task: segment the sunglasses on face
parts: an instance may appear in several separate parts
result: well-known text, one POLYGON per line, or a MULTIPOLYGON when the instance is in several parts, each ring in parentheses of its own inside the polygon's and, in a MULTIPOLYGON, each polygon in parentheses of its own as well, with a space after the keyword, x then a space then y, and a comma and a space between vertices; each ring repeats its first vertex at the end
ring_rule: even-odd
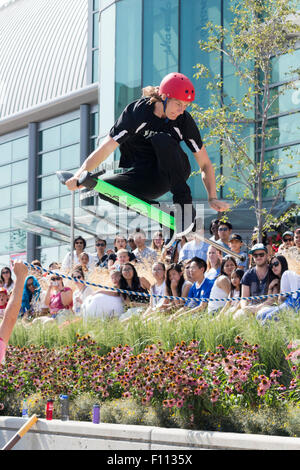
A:
POLYGON ((261 257, 261 258, 265 256, 267 254, 265 253, 254 253, 253 256, 254 258, 261 257))
POLYGON ((62 278, 58 277, 53 277, 52 276, 51 281, 58 281, 62 278))
POLYGON ((10 272, 8 271, 2 271, 2 274, 10 274, 10 272))
POLYGON ((96 243, 96 247, 102 246, 103 248, 105 245, 105 243, 104 243, 98 242, 100 243, 96 243))
POLYGON ((292 242, 294 240, 291 238, 286 238, 282 240, 285 242, 290 242, 288 241, 292 242))
POLYGON ((271 268, 279 266, 280 262, 279 264, 279 261, 275 261, 271 264, 270 265, 271 268))
POLYGON ((223 228, 218 228, 218 231, 228 231, 228 227, 221 227, 223 228))

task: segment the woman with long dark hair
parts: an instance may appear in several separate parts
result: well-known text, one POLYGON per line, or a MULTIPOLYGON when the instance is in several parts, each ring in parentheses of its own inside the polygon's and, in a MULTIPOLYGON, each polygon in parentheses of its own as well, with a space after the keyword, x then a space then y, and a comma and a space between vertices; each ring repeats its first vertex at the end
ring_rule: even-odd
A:
POLYGON ((3 286, 7 291, 8 295, 11 292, 14 286, 14 282, 12 278, 12 273, 10 268, 6 266, 5 267, 1 269, 1 278, 3 282, 3 286))
MULTIPOLYGON (((184 276, 184 266, 180 263, 172 263, 168 268, 166 272, 166 285, 165 294, 166 296, 187 298, 190 289, 192 285, 191 281, 186 280, 184 276)), ((182 306, 184 304, 184 300, 177 299, 165 299, 158 303, 158 307, 164 310, 182 306)))
POLYGON ((133 264, 127 261, 121 268, 120 289, 125 290, 130 292, 121 294, 124 300, 125 305, 129 307, 127 311, 119 317, 121 321, 128 320, 131 316, 136 315, 143 314, 144 310, 143 306, 150 303, 150 297, 147 295, 143 296, 137 294, 138 292, 148 294, 148 291, 145 285, 143 285, 143 278, 140 278, 133 264))
POLYGON ((226 299, 229 297, 231 290, 231 274, 237 267, 236 259, 231 256, 227 256, 222 259, 220 270, 220 274, 215 280, 211 290, 210 295, 211 300, 208 303, 208 312, 214 314, 220 309, 224 307, 227 301, 225 300, 217 300, 220 299, 226 299))
POLYGON ((139 277, 137 272, 133 264, 127 261, 121 268, 121 273, 120 288, 125 290, 132 291, 133 293, 123 294, 124 300, 130 303, 132 307, 134 304, 149 303, 149 297, 141 296, 134 294, 134 292, 148 293, 148 291, 143 283, 142 278, 139 277))
POLYGON ((259 310, 256 317, 263 325, 266 321, 271 319, 278 320, 279 313, 285 310, 291 309, 296 311, 300 311, 300 276, 295 272, 288 269, 288 263, 286 259, 283 255, 277 254, 271 258, 270 265, 273 274, 280 282, 280 293, 282 296, 278 298, 280 300, 276 304, 270 307, 259 310))

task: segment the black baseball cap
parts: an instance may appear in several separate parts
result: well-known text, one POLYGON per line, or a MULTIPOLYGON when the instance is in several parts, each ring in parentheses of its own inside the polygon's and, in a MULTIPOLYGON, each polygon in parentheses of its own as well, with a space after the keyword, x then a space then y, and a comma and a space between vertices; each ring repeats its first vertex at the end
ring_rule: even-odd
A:
POLYGON ((235 233, 234 233, 229 237, 229 241, 234 240, 239 240, 241 242, 243 241, 241 236, 239 234, 235 233))

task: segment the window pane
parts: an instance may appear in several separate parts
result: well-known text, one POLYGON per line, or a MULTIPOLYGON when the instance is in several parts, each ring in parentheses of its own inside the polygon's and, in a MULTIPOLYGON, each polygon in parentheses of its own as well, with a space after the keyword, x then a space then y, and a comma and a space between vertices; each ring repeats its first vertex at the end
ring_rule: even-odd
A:
POLYGON ((158 85, 163 77, 169 73, 178 70, 178 0, 170 0, 163 2, 160 0, 144 0, 144 17, 143 26, 144 30, 143 47, 143 86, 150 85, 158 85))
POLYGON ((79 144, 61 149, 61 159, 60 168, 66 170, 70 170, 68 169, 74 168, 74 166, 80 165, 80 148, 79 144))
POLYGON ((6 186, 10 184, 11 184, 11 165, 6 165, 1 167, 0 168, 1 179, 0 182, 0 186, 6 186))
POLYGON ((285 198, 286 201, 290 201, 299 202, 300 191, 299 178, 288 178, 287 181, 286 189, 285 198))
POLYGON ((98 136, 99 130, 99 113, 97 112, 90 114, 90 135, 93 136, 98 136))
POLYGON ((12 144, 11 142, 7 142, 7 143, 2 144, 1 143, 0 148, 1 164, 11 161, 12 153, 12 144))
POLYGON ((99 65, 99 50, 97 49, 92 52, 92 82, 94 83, 98 82, 98 78, 99 72, 98 73, 99 65))
POLYGON ((0 253, 6 253, 4 252, 10 251, 10 232, 3 232, 1 233, 0 234, 0 253))
POLYGON ((269 120, 267 125, 268 129, 272 129, 272 136, 267 141, 267 147, 272 146, 290 143, 295 142, 299 140, 299 131, 300 113, 296 113, 294 114, 288 115, 277 118, 271 119, 269 120))
POLYGON ((278 149, 271 151, 266 152, 265 156, 267 161, 272 165, 271 170, 272 174, 277 174, 281 176, 294 173, 300 173, 300 145, 294 145, 286 149, 284 148, 278 149))
POLYGON ((41 201, 40 206, 40 210, 45 211, 57 210, 59 207, 59 198, 56 198, 48 200, 44 201, 41 201))
POLYGON ((10 231, 11 250, 16 253, 27 249, 27 236, 26 232, 20 229, 18 229, 11 232, 10 231))
POLYGON ((93 36, 92 47, 94 48, 98 48, 99 46, 99 14, 97 13, 96 12, 93 16, 93 36))
POLYGON ((63 146, 71 144, 80 141, 80 121, 81 120, 78 119, 71 121, 61 125, 61 146, 63 146))
POLYGON ((26 217, 27 213, 27 207, 25 206, 18 206, 20 207, 12 208, 11 211, 11 226, 14 227, 16 226, 18 220, 24 219, 26 217))
POLYGON ((142 25, 142 2, 139 0, 126 0, 117 4, 116 25, 116 107, 115 105, 116 118, 118 118, 126 105, 141 96, 141 55, 142 33, 141 29, 142 25), (127 11, 131 11, 129 16, 127 11))
POLYGON ((60 128, 61 127, 57 126, 41 131, 39 134, 39 151, 42 152, 55 148, 59 147, 60 145, 60 128))
POLYGON ((11 205, 11 188, 9 187, 4 188, 0 189, 0 207, 6 207, 11 205))
POLYGON ((288 80, 292 77, 298 74, 291 72, 297 68, 297 64, 299 64, 300 60, 300 49, 298 49, 293 53, 275 57, 272 61, 272 72, 271 79, 272 83, 275 83, 288 80))
POLYGON ((274 115, 300 108, 300 81, 295 81, 293 89, 286 89, 283 87, 278 87, 271 89, 270 98, 274 99, 277 94, 280 93, 278 97, 270 109, 270 115, 274 115))
POLYGON ((28 164, 28 160, 22 160, 22 161, 12 164, 12 183, 17 183, 21 181, 27 180, 28 164))
POLYGON ((13 160, 15 160, 28 156, 28 136, 12 141, 12 154, 13 160))
POLYGON ((207 67, 213 75, 220 72, 220 58, 214 53, 208 53, 201 50, 198 45, 198 41, 207 39, 207 32, 202 28, 210 21, 217 25, 221 23, 221 15, 220 0, 181 0, 180 35, 180 71, 192 79, 195 86, 196 96, 196 100, 201 106, 205 108, 209 106, 210 96, 210 92, 206 88, 208 81, 205 77, 198 80, 191 78, 195 71, 193 68, 197 63, 201 63, 207 67), (186 46, 191 44, 191 48, 186 46))
MULTIPOLYGON (((59 249, 56 245, 55 247, 46 248, 42 248, 40 251, 40 256, 41 262, 43 266, 48 266, 53 262, 58 262, 60 258, 59 257, 59 249)), ((49 243, 49 240, 46 240, 45 237, 41 237, 41 242, 42 244, 44 240, 46 245, 49 243)))
POLYGON ((0 230, 10 229, 10 210, 5 210, 0 212, 0 230))
MULTIPOLYGON (((10 262, 9 255, 2 255, 4 256, 0 256, 0 268, 4 267, 5 266, 9 266, 10 264, 10 262)), ((0 252, 3 251, 0 247, 0 252)))
POLYGON ((26 204, 27 202, 27 183, 25 183, 21 184, 15 185, 11 187, 12 199, 12 204, 15 205, 26 204))
POLYGON ((59 193, 60 186, 59 181, 56 175, 50 175, 52 176, 45 177, 42 179, 41 184, 41 188, 40 197, 44 199, 45 198, 54 197, 58 195, 59 193))
POLYGON ((39 174, 47 174, 55 172, 60 168, 60 155, 59 151, 56 151, 52 152, 48 152, 40 156, 39 163, 40 168, 38 169, 39 174))

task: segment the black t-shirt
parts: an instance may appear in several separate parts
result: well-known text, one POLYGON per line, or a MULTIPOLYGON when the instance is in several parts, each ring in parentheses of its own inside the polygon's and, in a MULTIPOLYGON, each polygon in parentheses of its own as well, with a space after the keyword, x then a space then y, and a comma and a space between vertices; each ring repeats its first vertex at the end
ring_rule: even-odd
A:
MULTIPOLYGON (((268 291, 269 277, 269 273, 268 271, 264 279, 260 280, 257 275, 255 266, 246 271, 242 278, 241 283, 241 284, 249 286, 250 292, 250 297, 255 296, 257 296, 266 295, 268 291)), ((251 304, 260 303, 266 299, 261 299, 263 300, 251 300, 251 304)))
POLYGON ((179 143, 184 141, 191 151, 194 153, 199 151, 203 145, 199 130, 194 120, 188 112, 186 111, 175 120, 169 120, 157 117, 154 113, 155 103, 150 104, 150 97, 143 97, 127 106, 111 129, 109 134, 120 146, 121 157, 119 166, 124 168, 135 167, 147 163, 152 163, 155 156, 153 148, 151 144, 151 137, 159 133, 166 133, 172 137, 179 143))

